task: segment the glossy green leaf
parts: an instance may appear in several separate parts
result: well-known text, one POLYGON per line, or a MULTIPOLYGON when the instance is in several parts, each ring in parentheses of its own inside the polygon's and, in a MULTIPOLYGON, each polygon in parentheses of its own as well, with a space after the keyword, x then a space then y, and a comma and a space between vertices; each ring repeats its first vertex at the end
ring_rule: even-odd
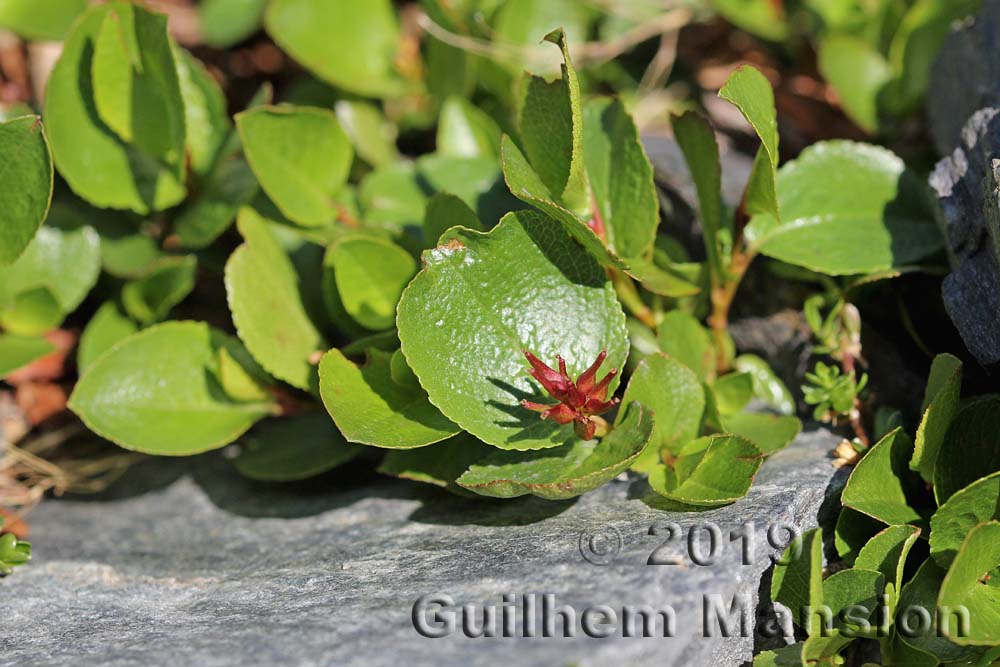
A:
POLYGON ((206 43, 216 48, 225 49, 249 37, 260 28, 267 0, 204 0, 197 5, 201 33, 206 43))
POLYGON ((45 356, 55 349, 54 345, 44 338, 30 337, 24 337, 11 334, 0 334, 0 379, 4 378, 9 374, 45 356))
POLYGON ((429 200, 426 208, 423 226, 423 234, 426 247, 435 247, 442 234, 452 227, 458 226, 477 231, 486 231, 476 214, 463 200, 452 194, 443 192, 437 194, 429 200))
POLYGON ((802 654, 803 646, 801 642, 786 646, 773 650, 764 651, 754 656, 753 663, 753 667, 802 667, 802 654))
POLYGON ((101 306, 90 320, 81 335, 77 352, 77 366, 81 375, 104 353, 120 341, 132 335, 138 330, 138 326, 124 314, 114 301, 108 301, 101 306))
POLYGON ((574 43, 587 38, 588 25, 593 15, 591 8, 574 0, 505 0, 497 9, 494 24, 497 41, 523 47, 523 56, 510 64, 511 73, 518 74, 520 69, 526 68, 533 72, 547 75, 559 73, 562 60, 550 49, 542 48, 538 45, 555 26, 563 26, 574 43))
POLYGON ((749 412, 732 413, 721 418, 724 431, 745 437, 756 445, 766 455, 772 454, 791 444, 802 430, 802 423, 797 417, 749 412))
POLYGON ((930 545, 931 555, 941 567, 946 568, 951 564, 962 542, 971 530, 978 524, 994 520, 1000 520, 1000 472, 994 472, 974 482, 950 496, 946 502, 940 506, 931 519, 930 545))
POLYGON ((683 154, 697 192, 699 215, 708 264, 717 278, 722 276, 722 265, 719 233, 724 227, 723 214, 725 209, 722 198, 721 185, 721 168, 718 145, 713 128, 706 118, 695 112, 690 112, 671 118, 675 139, 683 154))
POLYGON ((651 251, 659 221, 659 203, 651 164, 639 140, 636 126, 621 101, 607 98, 599 98, 586 103, 583 114, 584 150, 586 170, 596 206, 605 228, 608 244, 623 258, 644 258, 651 251))
POLYGON ((814 527, 792 541, 775 564, 771 585, 771 599, 785 606, 791 613, 793 621, 799 628, 806 629, 805 609, 809 608, 816 609, 823 603, 823 556, 822 533, 820 529, 814 527))
POLYGON ((904 168, 903 161, 887 150, 876 146, 845 141, 815 143, 781 169, 778 180, 782 219, 778 224, 771 215, 755 216, 746 229, 746 236, 752 247, 761 253, 788 263, 831 275, 870 273, 914 263, 939 249, 944 241, 929 208, 925 185, 904 168))
POLYGON ((837 654, 856 637, 874 633, 874 614, 880 603, 884 585, 884 577, 880 572, 855 568, 835 572, 822 582, 823 605, 831 611, 831 627, 825 627, 826 622, 819 613, 812 613, 806 619, 807 638, 803 645, 803 664, 834 665, 838 662, 837 654))
POLYGON ((647 473, 654 465, 663 463, 661 451, 665 450, 672 456, 678 454, 682 446, 697 436, 700 429, 705 402, 705 394, 699 378, 684 364, 663 354, 650 354, 638 364, 631 376, 623 398, 625 404, 637 402, 652 410, 655 416, 654 430, 646 449, 633 465, 633 469, 647 473))
POLYGON ((640 282, 643 288, 655 294, 676 298, 696 295, 701 291, 701 287, 680 271, 662 269, 658 264, 651 261, 639 258, 629 258, 626 271, 628 275, 640 282))
POLYGON ((122 305, 129 316, 143 325, 148 325, 165 319, 173 307, 185 299, 195 287, 197 261, 194 256, 164 258, 152 267, 148 274, 123 286, 121 295, 122 305))
POLYGON ((9 332, 21 336, 39 336, 58 327, 65 315, 60 306, 54 294, 45 287, 36 287, 19 293, 14 297, 13 301, 4 307, 0 308, 0 327, 9 332))
POLYGON ((326 354, 320 364, 320 393, 325 406, 345 437, 352 442, 392 449, 404 449, 420 447, 444 440, 458 433, 460 429, 431 404, 426 393, 412 376, 393 377, 392 361, 394 355, 400 356, 397 364, 403 361, 400 352, 391 353, 373 349, 369 350, 367 362, 360 367, 345 357, 341 351, 333 349, 326 354))
POLYGON ((230 257, 226 264, 225 279, 228 302, 238 334, 254 358, 273 376, 301 389, 315 389, 317 381, 316 368, 309 362, 316 352, 327 348, 326 343, 306 312, 297 274, 291 261, 268 227, 268 223, 251 209, 243 208, 238 223, 245 242, 230 257))
POLYGON ((941 354, 936 356, 932 364, 923 402, 922 417, 916 434, 913 458, 910 463, 911 469, 919 471, 925 481, 933 483, 935 466, 939 452, 952 422, 958 412, 962 378, 962 362, 951 354, 941 354))
POLYGON ((364 214, 365 222, 369 225, 396 228, 406 226, 419 227, 423 218, 427 196, 419 181, 413 164, 406 162, 396 162, 373 171, 364 178, 360 185, 358 195, 364 214))
POLYGON ((732 503, 746 495, 765 457, 754 444, 742 437, 733 435, 720 435, 699 439, 688 444, 677 458, 672 470, 663 465, 655 467, 649 474, 649 484, 655 492, 672 500, 689 505, 713 507, 732 503))
POLYGON ((310 412, 296 417, 267 420, 259 424, 241 439, 239 454, 234 461, 234 465, 241 474, 249 478, 262 481, 281 482, 300 480, 324 473, 355 458, 364 450, 360 447, 346 442, 332 421, 322 412, 310 412))
POLYGON ((898 428, 884 437, 867 452, 854 469, 843 491, 842 500, 844 505, 891 525, 914 524, 921 525, 925 523, 923 517, 908 503, 907 490, 913 485, 914 477, 907 466, 912 450, 912 440, 898 428))
POLYGON ((366 236, 354 235, 344 237, 329 248, 326 263, 332 267, 341 302, 349 315, 365 328, 376 330, 391 328, 395 324, 396 307, 403 290, 418 270, 416 262, 408 252, 390 241, 366 236))
POLYGON ((343 130, 350 140, 358 156, 373 167, 388 165, 399 158, 395 144, 396 128, 386 120, 378 107, 371 103, 359 100, 338 100, 335 104, 335 112, 343 130))
POLYGON ((609 434, 601 440, 577 440, 555 448, 526 452, 506 451, 494 453, 470 467, 457 481, 459 485, 482 495, 504 498, 516 497, 528 494, 555 500, 575 497, 601 486, 628 468, 646 447, 654 427, 652 412, 635 402, 626 407, 626 414, 609 434))
POLYGON ((736 414, 742 411, 753 397, 753 378, 749 373, 733 372, 720 377, 713 383, 712 388, 719 413, 723 416, 736 414))
POLYGON ((884 86, 892 77, 890 65, 884 56, 867 40, 852 35, 834 34, 821 39, 819 51, 819 68, 824 77, 835 89, 846 113, 863 129, 872 135, 879 128, 879 95, 884 86))
POLYGON ((101 120, 125 142, 153 158, 173 167, 178 178, 182 178, 185 141, 184 99, 181 93, 177 64, 167 33, 167 16, 150 13, 130 3, 115 2, 110 4, 96 37, 91 68, 94 102, 101 120))
MULTIPOLYGON (((96 47, 105 18, 123 5, 116 3, 91 7, 76 24, 64 43, 62 54, 51 73, 46 90, 44 113, 45 126, 56 166, 75 193, 98 207, 127 208, 142 214, 170 207, 182 200, 186 192, 181 176, 182 159, 170 164, 125 142, 97 115, 93 74, 96 47)), ((150 16, 146 11, 135 7, 133 11, 143 26, 155 28, 153 36, 144 34, 139 50, 145 52, 147 43, 150 49, 148 57, 155 60, 154 69, 169 79, 173 60, 168 44, 165 23, 150 16)), ((173 105, 180 103, 179 93, 175 100, 170 88, 161 103, 173 105)), ((112 95, 108 89, 101 94, 112 95)))
POLYGON ((215 166, 221 151, 230 138, 232 126, 227 109, 227 100, 218 83, 198 59, 185 50, 175 47, 174 53, 177 66, 177 73, 184 104, 185 132, 185 145, 190 167, 196 174, 203 175, 209 173, 215 166))
POLYGON ((320 225, 336 218, 337 208, 333 197, 346 182, 353 157, 352 147, 333 112, 312 107, 264 106, 236 115, 236 121, 246 157, 262 188, 285 216, 295 222, 305 225, 320 225))
POLYGON ((453 437, 429 447, 391 451, 386 454, 376 471, 382 474, 435 485, 461 495, 475 495, 457 485, 456 480, 472 465, 484 459, 497 450, 465 433, 461 433, 453 437))
POLYGON ((87 0, 46 0, 42 2, 35 0, 4 0, 0 5, 0 27, 10 29, 26 40, 43 40, 58 41, 63 39, 73 22, 87 7, 87 0))
POLYGON ((661 350, 691 368, 702 381, 715 377, 715 354, 710 333, 693 317, 677 309, 665 314, 660 324, 658 338, 661 350))
POLYGON ((395 72, 394 62, 399 40, 399 28, 391 0, 339 0, 333 3, 326 0, 272 0, 266 9, 265 20, 267 31, 282 48, 321 79, 340 88, 366 96, 378 97, 394 95, 401 90, 401 83, 395 72))
POLYGON ((1000 396, 986 395, 972 400, 961 406, 940 449, 934 471, 934 494, 939 506, 943 505, 952 495, 984 476, 1000 470, 1000 447, 997 447, 996 438, 1000 430, 1000 396))
MULTIPOLYGON (((943 622, 939 616, 943 610, 938 607, 938 597, 941 586, 946 574, 946 570, 937 565, 933 559, 928 558, 924 561, 911 580, 903 587, 897 607, 901 613, 906 613, 907 609, 924 610, 931 616, 931 626, 926 633, 899 633, 901 641, 914 648, 930 654, 945 663, 967 664, 979 654, 982 650, 968 646, 960 646, 938 632, 943 622)), ((917 612, 911 612, 911 620, 916 626, 917 612)), ((948 622, 954 624, 957 619, 953 614, 948 622)), ((973 616, 972 624, 977 623, 973 616)))
POLYGON ((54 175, 52 161, 44 131, 39 118, 35 116, 27 116, 0 123, 0 153, 4 156, 3 167, 0 171, 0 265, 10 264, 24 252, 46 217, 52 196, 54 175))
POLYGON ((897 599, 904 579, 904 569, 907 557, 921 532, 919 528, 909 525, 889 526, 873 537, 860 551, 853 567, 881 572, 886 585, 891 584, 895 592, 893 602, 897 599))
POLYGON ((861 550, 873 537, 886 528, 884 523, 867 515, 847 507, 843 507, 837 519, 834 534, 834 543, 836 551, 846 564, 853 564, 861 550))
POLYGON ((751 66, 741 66, 732 74, 718 95, 736 106, 755 131, 761 141, 761 147, 754 162, 744 196, 743 206, 749 215, 765 214, 782 221, 784 214, 779 214, 778 191, 776 185, 776 174, 779 161, 778 144, 777 115, 772 86, 760 71, 751 66))
POLYGON ((585 215, 590 213, 590 198, 584 161, 584 136, 581 94, 578 79, 570 58, 566 37, 561 29, 546 35, 545 40, 558 45, 563 55, 562 77, 550 82, 541 77, 528 75, 518 113, 522 148, 527 160, 549 192, 556 196, 558 202, 577 215, 585 215))
POLYGON ((570 373, 577 375, 589 366, 603 349, 609 353, 603 371, 624 365, 628 349, 624 314, 603 268, 558 225, 540 213, 523 211, 506 215, 499 225, 488 233, 457 229, 446 235, 441 246, 424 253, 424 267, 403 294, 398 307, 397 324, 403 352, 434 404, 449 418, 486 443, 506 449, 535 449, 557 446, 572 438, 572 428, 545 421, 519 404, 522 399, 552 402, 528 376, 523 350, 527 349, 552 364, 558 354, 564 356, 570 373))
POLYGON ((499 157, 501 134, 500 128, 491 117, 465 99, 453 96, 445 100, 441 108, 436 140, 437 151, 442 154, 463 157, 499 157))
POLYGON ((144 222, 137 216, 129 212, 98 209, 75 202, 71 205, 55 202, 50 216, 93 226, 100 238, 100 251, 102 268, 109 274, 118 278, 131 279, 141 277, 165 254, 153 232, 152 226, 144 222))
POLYGON ((750 32, 771 41, 782 42, 786 39, 789 33, 789 26, 785 13, 783 3, 777 3, 772 0, 710 0, 711 6, 729 21, 750 32))
POLYGON ((93 432, 126 448, 157 455, 190 455, 218 448, 233 441, 260 419, 274 410, 270 403, 241 403, 230 400, 219 389, 217 378, 219 348, 240 344, 200 322, 167 322, 138 333, 122 341, 93 363, 77 384, 70 398, 69 406, 93 432))
POLYGON ((493 157, 458 157, 442 155, 435 153, 422 156, 417 162, 418 179, 421 187, 429 194, 437 192, 449 192, 458 196, 478 214, 476 215, 491 227, 506 213, 523 208, 518 201, 509 194, 503 181, 499 163, 493 157))
POLYGON ((259 191, 258 181, 245 160, 233 158, 222 163, 207 179, 197 197, 185 205, 174 221, 173 232, 182 247, 196 249, 207 247, 229 228, 235 219, 240 208, 253 202, 259 191))
POLYGON ((65 214, 65 210, 53 208, 47 223, 38 232, 22 255, 14 263, 0 269, 0 306, 11 301, 19 294, 39 288, 45 288, 55 299, 64 315, 74 311, 80 304, 97 281, 101 266, 99 239, 94 229, 88 226, 75 226, 75 219, 65 214))
POLYGON ((793 396, 785 384, 775 373, 765 360, 758 356, 751 354, 742 354, 734 359, 733 366, 736 371, 750 374, 753 380, 753 393, 755 397, 782 415, 793 415, 795 411, 795 405, 793 396))
POLYGON ((985 578, 1000 565, 1000 522, 992 521, 980 524, 971 530, 961 545, 941 585, 937 608, 942 611, 946 608, 952 609, 963 607, 968 610, 970 621, 967 628, 962 628, 954 617, 945 617, 948 622, 941 627, 946 637, 957 645, 1000 646, 1000 587, 988 583, 985 578))

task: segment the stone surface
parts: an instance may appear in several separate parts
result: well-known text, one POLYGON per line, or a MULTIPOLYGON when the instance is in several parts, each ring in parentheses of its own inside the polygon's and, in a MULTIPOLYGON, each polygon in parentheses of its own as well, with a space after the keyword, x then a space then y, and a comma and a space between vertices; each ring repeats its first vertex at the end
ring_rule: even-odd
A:
MULTIPOLYGON (((828 453, 838 440, 822 429, 808 433, 764 465, 748 497, 729 507, 701 512, 668 512, 648 499, 646 482, 621 479, 572 502, 466 500, 414 483, 375 477, 363 462, 306 484, 264 485, 242 480, 219 453, 184 461, 159 459, 137 470, 103 498, 46 501, 30 517, 36 560, 0 583, 0 665, 7 667, 99 665, 103 667, 194 666, 203 667, 462 666, 515 664, 519 666, 736 666, 751 658, 755 637, 703 637, 703 594, 718 594, 725 603, 742 594, 753 617, 761 577, 776 550, 767 543, 768 525, 814 526, 821 511, 831 510, 845 476, 833 469, 828 453), (571 604, 579 614, 595 605, 672 607, 676 614, 675 636, 592 638, 583 634, 578 617, 575 638, 467 638, 461 633, 435 640, 417 634, 410 619, 415 600, 426 594, 448 594, 459 604, 501 603, 503 594, 554 594, 558 605, 571 604), (719 554, 713 565, 695 565, 683 539, 671 541, 657 556, 680 554, 681 565, 647 565, 647 561, 668 534, 661 529, 675 521, 687 534, 692 526, 706 522, 720 528, 719 554), (730 541, 730 531, 753 521, 757 548, 749 565, 741 564, 741 541, 730 541)), ((705 555, 710 554, 707 530, 697 531, 705 555)))
POLYGON ((930 128, 935 144, 941 154, 946 155, 959 145, 962 127, 973 112, 985 107, 1000 105, 1000 60, 996 56, 1000 47, 1000 0, 984 0, 978 15, 964 22, 946 40, 933 66, 931 83, 927 99, 930 128))
POLYGON ((929 180, 940 200, 953 262, 953 270, 944 280, 942 290, 945 305, 969 350, 981 364, 988 367, 1000 362, 1000 108, 988 108, 976 111, 962 130, 961 144, 951 156, 939 162, 929 180))

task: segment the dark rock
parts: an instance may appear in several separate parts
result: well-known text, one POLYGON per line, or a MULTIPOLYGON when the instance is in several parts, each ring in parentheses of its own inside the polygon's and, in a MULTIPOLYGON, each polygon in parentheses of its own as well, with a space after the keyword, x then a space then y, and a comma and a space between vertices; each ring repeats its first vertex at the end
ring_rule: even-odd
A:
MULTIPOLYGON (((189 461, 157 461, 105 500, 47 501, 30 516, 36 560, 0 583, 0 665, 8 667, 196 665, 200 667, 455 666, 649 665, 736 666, 750 659, 755 637, 703 637, 704 595, 718 595, 724 604, 742 598, 752 618, 774 548, 768 544, 767 526, 783 524, 803 530, 815 525, 822 506, 832 508, 845 476, 832 467, 828 454, 838 438, 815 429, 766 462, 748 496, 732 506, 698 513, 661 510, 660 503, 646 501, 646 482, 618 480, 573 502, 554 503, 528 498, 505 502, 460 499, 411 483, 381 478, 366 479, 358 467, 303 485, 263 485, 236 478, 228 462, 216 454, 189 461), (578 616, 576 638, 466 638, 459 627, 452 636, 432 640, 416 633, 410 616, 416 599, 429 594, 450 595, 457 604, 501 603, 503 594, 553 594, 558 604, 573 606, 578 614, 594 605, 672 607, 677 616, 674 638, 614 636, 598 640, 583 635, 578 616), (719 526, 718 554, 713 564, 698 566, 687 553, 686 538, 667 541, 666 524, 676 522, 686 533, 698 524, 719 526), (756 548, 748 564, 741 564, 741 542, 729 533, 752 521, 756 548), (647 565, 650 556, 681 556, 679 565, 647 565)), ((703 556, 710 555, 708 529, 694 531, 703 556)))
POLYGON ((943 281, 942 293, 946 308, 969 350, 984 367, 1000 363, 1000 208, 998 204, 1000 176, 1000 108, 987 108, 975 112, 962 131, 961 144, 950 157, 939 162, 929 181, 940 199, 953 261, 953 270, 943 281))
POLYGON ((991 106, 1000 106, 1000 59, 996 56, 1000 48, 1000 0, 985 0, 978 15, 967 20, 947 38, 933 66, 927 103, 930 128, 936 146, 941 155, 948 155, 959 143, 963 125, 976 110, 991 106))

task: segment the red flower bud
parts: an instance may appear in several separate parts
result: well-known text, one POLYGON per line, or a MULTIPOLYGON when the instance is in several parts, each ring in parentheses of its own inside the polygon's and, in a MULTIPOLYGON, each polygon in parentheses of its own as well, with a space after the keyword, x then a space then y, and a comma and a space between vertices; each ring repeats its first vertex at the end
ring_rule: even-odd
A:
POLYGON ((574 381, 567 373, 565 361, 561 356, 557 356, 559 372, 549 367, 528 350, 523 351, 531 367, 529 372, 558 403, 552 406, 525 400, 521 402, 523 407, 540 413, 540 419, 551 419, 559 424, 574 423, 575 432, 582 438, 588 440, 594 437, 599 420, 597 416, 609 410, 618 403, 618 398, 606 399, 611 380, 617 375, 617 369, 613 369, 599 382, 596 378, 598 370, 607 356, 606 350, 601 352, 593 364, 574 381))

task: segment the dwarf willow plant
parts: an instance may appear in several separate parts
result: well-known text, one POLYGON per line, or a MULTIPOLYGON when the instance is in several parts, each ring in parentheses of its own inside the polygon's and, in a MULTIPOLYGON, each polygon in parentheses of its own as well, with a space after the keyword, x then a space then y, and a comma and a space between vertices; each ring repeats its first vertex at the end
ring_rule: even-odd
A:
POLYGON ((319 79, 351 94, 339 94, 312 81, 274 105, 268 86, 231 119, 221 91, 204 66, 169 37, 164 17, 123 1, 89 7, 72 24, 48 83, 42 116, 26 115, 0 124, 0 147, 6 160, 0 190, 0 366, 6 374, 50 351, 43 336, 76 310, 103 276, 76 355, 80 376, 68 404, 92 432, 127 449, 157 455, 190 455, 241 442, 236 468, 253 479, 292 480, 319 474, 374 448, 382 452, 380 472, 489 496, 567 498, 589 491, 630 469, 647 474, 653 491, 685 505, 718 506, 743 497, 765 457, 789 444, 801 429, 789 391, 759 357, 735 354, 727 332, 728 312, 748 265, 759 255, 833 276, 869 276, 917 261, 942 244, 916 179, 885 149, 848 142, 818 144, 781 168, 772 87, 753 67, 738 70, 719 94, 744 115, 762 142, 741 205, 732 211, 722 201, 716 137, 705 120, 691 112, 675 120, 675 131, 697 186, 705 261, 680 256, 661 217, 653 172, 626 106, 617 98, 585 96, 562 29, 547 34, 545 47, 562 62, 555 77, 503 72, 520 92, 491 114, 469 102, 471 88, 440 98, 393 49, 403 40, 389 1, 272 0, 263 15, 268 33, 319 79), (385 114, 410 107, 415 95, 437 111, 437 150, 412 160, 399 156, 385 114), (231 329, 213 296, 213 284, 224 290, 231 329), (754 398, 770 412, 747 410, 754 398))

